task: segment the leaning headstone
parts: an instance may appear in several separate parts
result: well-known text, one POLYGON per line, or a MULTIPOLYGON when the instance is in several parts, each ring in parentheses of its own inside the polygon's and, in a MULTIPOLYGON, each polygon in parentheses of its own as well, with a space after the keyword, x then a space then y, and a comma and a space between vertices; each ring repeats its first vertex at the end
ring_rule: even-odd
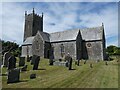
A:
POLYGON ((6 52, 3 57, 3 66, 6 67, 8 66, 8 59, 12 54, 10 52, 6 52))
POLYGON ((20 75, 20 69, 16 68, 14 69, 12 69, 8 71, 8 74, 7 83, 14 83, 19 81, 20 75))
POLYGON ((14 57, 13 55, 9 57, 8 60, 8 70, 11 69, 16 68, 16 60, 15 55, 14 57))
POLYGON ((19 66, 24 66, 25 64, 25 57, 19 57, 19 66))
POLYGON ((30 77, 30 79, 32 79, 36 78, 36 74, 31 74, 30 77))
POLYGON ((21 70, 22 71, 27 71, 27 65, 26 65, 22 67, 21 70))
POLYGON ((40 56, 36 56, 35 61, 33 66, 33 70, 37 70, 38 68, 39 63, 40 59, 40 56))

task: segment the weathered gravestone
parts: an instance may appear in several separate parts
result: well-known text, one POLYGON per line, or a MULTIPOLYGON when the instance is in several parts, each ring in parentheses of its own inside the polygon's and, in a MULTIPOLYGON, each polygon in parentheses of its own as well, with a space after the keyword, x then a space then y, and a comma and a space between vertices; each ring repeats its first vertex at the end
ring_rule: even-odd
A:
POLYGON ((24 65, 21 69, 21 71, 27 71, 27 65, 24 65))
POLYGON ((25 57, 19 57, 19 66, 24 66, 25 64, 25 57))
POLYGON ((3 66, 6 67, 8 66, 8 58, 12 55, 9 51, 5 53, 3 57, 3 66))
POLYGON ((30 77, 30 79, 32 79, 36 78, 36 74, 31 74, 30 77))
POLYGON ((35 59, 33 67, 33 70, 37 70, 38 68, 39 63, 40 59, 40 56, 35 55, 35 59))
POLYGON ((16 68, 14 69, 12 69, 8 71, 7 83, 14 83, 19 81, 20 75, 20 69, 16 68))
POLYGON ((69 52, 67 56, 65 56, 65 61, 69 62, 68 63, 68 67, 70 71, 72 68, 72 58, 69 54, 69 52))
POLYGON ((90 68, 93 68, 92 62, 90 65, 90 68))
POLYGON ((106 60, 105 65, 108 65, 107 61, 106 60))
POLYGON ((34 65, 35 61, 35 58, 38 56, 34 55, 33 55, 31 59, 31 65, 34 65))
POLYGON ((30 58, 28 54, 27 57, 27 62, 30 62, 30 58))
POLYGON ((13 55, 9 57, 8 60, 8 70, 11 69, 16 68, 16 60, 15 55, 14 57, 13 55))
POLYGON ((86 61, 85 59, 84 64, 86 64, 87 60, 86 61))

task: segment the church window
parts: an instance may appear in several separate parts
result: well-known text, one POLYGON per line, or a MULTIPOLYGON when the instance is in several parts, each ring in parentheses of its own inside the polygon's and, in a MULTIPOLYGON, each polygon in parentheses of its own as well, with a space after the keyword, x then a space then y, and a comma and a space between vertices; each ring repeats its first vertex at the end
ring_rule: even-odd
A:
POLYGON ((87 43, 86 46, 89 48, 92 46, 91 43, 87 43))
POLYGON ((61 53, 65 52, 64 51, 64 46, 65 45, 61 44, 61 53))
POLYGON ((39 43, 40 42, 36 41, 36 49, 39 49, 39 43))

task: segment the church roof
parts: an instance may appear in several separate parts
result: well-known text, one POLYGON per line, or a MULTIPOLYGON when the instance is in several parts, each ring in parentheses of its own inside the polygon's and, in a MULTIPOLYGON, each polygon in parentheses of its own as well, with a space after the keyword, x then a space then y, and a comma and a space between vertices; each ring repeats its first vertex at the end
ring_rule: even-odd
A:
MULTIPOLYGON (((22 45, 25 45, 32 44, 33 41, 35 36, 31 36, 33 37, 27 37, 25 41, 24 41, 22 45)), ((50 41, 49 38, 49 34, 45 32, 39 32, 43 39, 45 41, 49 42, 50 41)))
POLYGON ((86 41, 99 40, 103 39, 102 38, 103 31, 103 27, 101 26, 97 27, 89 28, 84 29, 80 29, 81 33, 82 39, 86 41))
POLYGON ((35 36, 31 36, 33 37, 27 37, 25 41, 24 41, 22 45, 25 45, 32 44, 33 40, 35 36))
POLYGON ((44 41, 49 42, 50 42, 50 38, 49 37, 50 35, 48 33, 44 32, 39 32, 41 35, 44 41))
POLYGON ((77 30, 68 30, 59 32, 51 33, 50 34, 50 42, 55 42, 58 41, 56 42, 61 41, 65 41, 72 40, 76 40, 77 34, 78 36, 79 29, 75 29, 77 30))
POLYGON ((68 30, 59 32, 51 33, 50 34, 50 42, 65 41, 72 40, 76 40, 79 30, 81 33, 82 39, 86 41, 99 40, 103 39, 102 38, 103 27, 101 26, 98 27, 88 28, 82 29, 68 30))

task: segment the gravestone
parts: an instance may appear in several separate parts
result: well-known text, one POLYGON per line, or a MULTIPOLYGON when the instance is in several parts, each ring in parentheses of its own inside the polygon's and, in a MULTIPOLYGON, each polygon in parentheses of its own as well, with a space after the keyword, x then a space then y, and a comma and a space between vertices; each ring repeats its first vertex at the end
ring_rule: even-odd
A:
POLYGON ((85 60, 84 64, 86 64, 87 61, 85 60))
POLYGON ((69 70, 72 70, 72 57, 70 57, 69 60, 68 64, 69 62, 69 70))
POLYGON ((25 64, 25 57, 19 57, 19 66, 24 66, 25 64))
POLYGON ((6 52, 3 57, 3 66, 6 67, 8 66, 8 59, 12 54, 10 52, 6 52))
POLYGON ((33 70, 37 70, 38 68, 39 63, 40 59, 40 56, 35 55, 35 59, 33 67, 33 70))
POLYGON ((34 65, 36 57, 38 56, 34 55, 33 55, 31 59, 31 65, 34 65))
POLYGON ((90 68, 93 68, 92 62, 90 65, 90 68))
POLYGON ((8 70, 11 69, 16 68, 16 60, 15 55, 14 57, 13 55, 9 57, 8 60, 8 70))
POLYGON ((36 78, 36 74, 31 74, 30 77, 30 79, 32 79, 36 78))
POLYGON ((26 58, 28 63, 29 61, 30 63, 30 58, 28 54, 26 58))
POLYGON ((27 71, 27 65, 24 65, 21 69, 21 71, 27 71))
POLYGON ((53 61, 54 63, 53 59, 49 59, 49 65, 53 65, 53 61))
POLYGON ((14 83, 19 81, 20 75, 20 69, 16 68, 12 69, 8 71, 7 83, 14 83))
POLYGON ((107 61, 106 60, 105 65, 108 65, 107 61))

